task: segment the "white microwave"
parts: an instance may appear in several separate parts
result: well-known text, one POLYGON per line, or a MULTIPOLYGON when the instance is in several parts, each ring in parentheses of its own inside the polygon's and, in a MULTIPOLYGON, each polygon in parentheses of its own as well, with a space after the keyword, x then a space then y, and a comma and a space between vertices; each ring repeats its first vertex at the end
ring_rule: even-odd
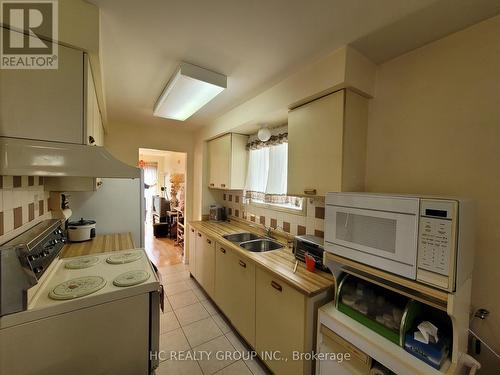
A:
POLYGON ((457 199, 363 193, 328 193, 326 197, 325 222, 325 250, 342 257, 376 268, 386 271, 451 292, 471 276, 473 265, 474 237, 472 207, 470 202, 457 199))

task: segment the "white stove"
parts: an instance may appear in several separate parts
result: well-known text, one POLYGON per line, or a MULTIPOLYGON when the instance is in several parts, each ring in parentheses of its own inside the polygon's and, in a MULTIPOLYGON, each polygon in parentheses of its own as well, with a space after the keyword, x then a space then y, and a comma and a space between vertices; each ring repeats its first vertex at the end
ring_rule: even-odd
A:
POLYGON ((32 310, 46 309, 56 311, 60 313, 69 309, 80 308, 93 304, 129 297, 134 295, 156 291, 160 288, 158 278, 143 248, 129 250, 104 253, 93 256, 84 256, 71 258, 59 259, 49 276, 39 288, 28 305, 28 312, 32 310), (54 299, 49 295, 59 285, 71 286, 72 279, 79 279, 77 287, 73 289, 76 293, 93 290, 91 293, 83 294, 69 300, 54 299), (116 278, 128 271, 140 271, 148 276, 144 282, 124 287, 116 286, 114 282, 116 278), (93 277, 101 277, 104 281, 104 285, 97 284, 93 277), (109 263, 109 260, 116 261, 121 263, 109 263), (127 263, 122 262, 127 258, 127 263), (70 301, 72 306, 67 306, 70 301))
POLYGON ((148 374, 158 365, 157 361, 152 361, 149 352, 159 350, 159 307, 162 296, 160 283, 156 273, 143 248, 63 259, 55 258, 50 265, 46 265, 44 274, 26 294, 27 300, 25 310, 0 316, 0 374, 26 374, 41 373, 50 368, 50 374, 66 373, 81 374, 99 373, 148 374), (24 359, 29 353, 29 361, 24 359))

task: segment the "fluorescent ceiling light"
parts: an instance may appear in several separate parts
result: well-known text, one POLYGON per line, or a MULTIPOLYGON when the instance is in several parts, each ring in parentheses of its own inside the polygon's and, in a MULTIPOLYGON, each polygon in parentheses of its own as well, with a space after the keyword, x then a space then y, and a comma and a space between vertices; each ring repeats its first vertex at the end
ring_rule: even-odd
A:
POLYGON ((183 121, 187 119, 215 97, 227 87, 227 77, 221 74, 217 73, 186 63, 181 64, 163 91, 156 103, 153 112, 154 116, 161 117, 183 121))

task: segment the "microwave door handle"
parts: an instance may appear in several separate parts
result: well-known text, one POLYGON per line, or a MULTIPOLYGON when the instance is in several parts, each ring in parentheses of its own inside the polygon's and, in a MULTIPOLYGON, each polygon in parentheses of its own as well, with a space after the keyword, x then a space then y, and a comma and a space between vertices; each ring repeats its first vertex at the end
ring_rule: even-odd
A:
POLYGON ((346 229, 348 228, 350 213, 347 213, 344 226, 346 229))

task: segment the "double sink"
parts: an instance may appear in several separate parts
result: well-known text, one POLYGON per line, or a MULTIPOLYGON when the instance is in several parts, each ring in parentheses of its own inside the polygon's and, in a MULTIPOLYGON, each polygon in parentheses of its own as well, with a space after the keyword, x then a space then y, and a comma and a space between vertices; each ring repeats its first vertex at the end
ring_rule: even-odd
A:
POLYGON ((242 233, 238 233, 223 235, 223 239, 224 238, 231 242, 238 244, 242 248, 249 251, 254 252, 264 252, 284 248, 281 244, 268 238, 259 236, 253 233, 247 232, 242 233))

